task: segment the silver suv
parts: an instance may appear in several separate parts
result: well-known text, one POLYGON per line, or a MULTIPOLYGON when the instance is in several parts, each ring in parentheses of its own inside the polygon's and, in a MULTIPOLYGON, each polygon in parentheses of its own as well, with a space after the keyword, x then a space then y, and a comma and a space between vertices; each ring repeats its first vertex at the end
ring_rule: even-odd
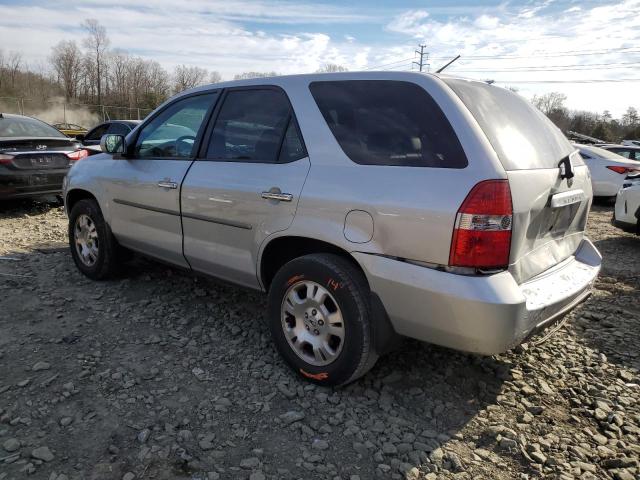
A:
POLYGON ((287 363, 300 375, 325 386, 345 384, 366 373, 398 334, 465 351, 489 355, 506 351, 559 318, 587 297, 601 265, 601 255, 583 233, 592 199, 590 175, 579 154, 546 117, 514 93, 485 83, 418 73, 370 72, 293 76, 222 83, 189 90, 165 102, 128 136, 107 135, 102 138, 103 153, 78 162, 70 171, 64 185, 71 251, 77 267, 91 279, 104 279, 120 268, 122 249, 130 249, 175 265, 268 292, 268 319, 274 342, 287 363))

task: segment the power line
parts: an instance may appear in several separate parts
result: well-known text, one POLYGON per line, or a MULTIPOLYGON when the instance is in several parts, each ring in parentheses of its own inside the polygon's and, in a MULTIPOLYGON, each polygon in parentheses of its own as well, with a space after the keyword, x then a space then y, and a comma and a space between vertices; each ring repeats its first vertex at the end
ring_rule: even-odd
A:
POLYGON ((460 73, 465 72, 534 72, 538 71, 542 72, 549 71, 574 71, 597 70, 604 66, 613 67, 612 69, 638 68, 640 66, 640 62, 613 62, 609 63, 578 64, 562 65, 538 66, 527 66, 508 68, 461 69, 455 71, 460 73))
POLYGON ((394 62, 393 62, 386 64, 378 65, 366 68, 366 69, 363 70, 370 70, 385 67, 391 65, 397 64, 402 62, 406 62, 412 60, 411 56, 410 58, 405 59, 394 62))
MULTIPOLYGON (((565 51, 543 54, 532 53, 528 55, 470 55, 462 57, 466 60, 468 59, 479 60, 507 59, 538 58, 551 58, 567 56, 580 56, 589 55, 610 54, 614 53, 623 54, 631 54, 640 53, 637 47, 627 47, 625 48, 599 50, 581 50, 565 51)), ((430 57, 433 59, 437 58, 442 59, 450 58, 450 56, 443 55, 430 57)))
POLYGON ((626 78, 622 79, 590 79, 568 80, 494 80, 495 83, 532 84, 565 84, 588 83, 619 83, 636 82, 640 82, 640 78, 626 78))

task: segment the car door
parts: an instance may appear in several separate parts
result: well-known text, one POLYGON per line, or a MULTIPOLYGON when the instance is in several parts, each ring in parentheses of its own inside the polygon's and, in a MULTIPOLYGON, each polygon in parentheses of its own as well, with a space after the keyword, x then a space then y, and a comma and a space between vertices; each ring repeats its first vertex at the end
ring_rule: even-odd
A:
POLYGON ((145 124, 130 141, 126 157, 114 160, 109 171, 109 178, 104 183, 104 190, 110 203, 110 223, 112 231, 121 244, 171 263, 188 267, 182 252, 182 231, 180 215, 180 185, 195 156, 206 121, 212 110, 218 93, 211 91, 179 98, 165 107, 145 124))
POLYGON ((275 87, 229 89, 224 93, 202 150, 203 158, 195 161, 184 181, 182 188, 182 209, 184 240, 184 254, 193 269, 251 287, 258 287, 256 268, 258 248, 264 239, 275 232, 287 229, 293 220, 299 196, 309 170, 310 164, 296 120, 285 92, 275 87))

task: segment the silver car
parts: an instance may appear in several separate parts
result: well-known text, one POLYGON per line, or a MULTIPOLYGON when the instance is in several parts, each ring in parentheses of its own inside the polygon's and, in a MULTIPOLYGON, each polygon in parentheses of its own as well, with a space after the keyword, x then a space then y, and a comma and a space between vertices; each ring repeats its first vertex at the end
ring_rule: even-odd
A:
POLYGON ((169 100, 126 137, 107 134, 102 140, 103 153, 78 162, 68 174, 65 189, 71 251, 77 267, 91 279, 105 279, 122 266, 121 251, 130 249, 186 269, 207 274, 269 293, 268 320, 276 347, 296 373, 324 386, 346 384, 367 372, 395 338, 405 336, 465 351, 489 355, 506 351, 557 320, 588 296, 601 264, 601 256, 584 233, 592 196, 589 172, 576 150, 547 118, 515 93, 485 83, 434 75, 393 72, 364 72, 306 75, 236 81, 191 89, 169 100))

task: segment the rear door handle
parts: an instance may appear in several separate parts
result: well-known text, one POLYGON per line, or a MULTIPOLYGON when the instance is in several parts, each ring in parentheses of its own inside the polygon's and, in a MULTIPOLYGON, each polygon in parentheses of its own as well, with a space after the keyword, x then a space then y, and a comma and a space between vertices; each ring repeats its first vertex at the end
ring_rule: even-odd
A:
POLYGON ((177 189, 178 186, 176 182, 166 181, 159 181, 157 184, 157 186, 162 188, 177 189))
POLYGON ((269 191, 270 192, 262 192, 261 196, 264 199, 280 201, 291 202, 293 198, 293 195, 288 193, 281 193, 269 191))

